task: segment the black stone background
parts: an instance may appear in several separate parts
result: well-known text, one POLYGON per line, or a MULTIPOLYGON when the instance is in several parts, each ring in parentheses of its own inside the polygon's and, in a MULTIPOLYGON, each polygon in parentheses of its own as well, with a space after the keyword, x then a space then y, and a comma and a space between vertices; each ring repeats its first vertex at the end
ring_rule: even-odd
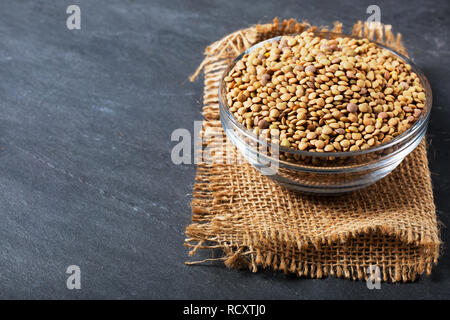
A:
MULTIPOLYGON (((229 270, 218 264, 191 267, 183 265, 188 251, 183 245, 185 227, 190 221, 190 205, 195 165, 176 166, 171 162, 170 153, 175 143, 169 139, 175 128, 193 129, 194 120, 201 120, 202 80, 190 84, 187 79, 201 61, 204 47, 232 31, 260 22, 269 22, 273 17, 305 19, 316 25, 326 25, 336 20, 344 22, 347 29, 357 20, 367 18, 366 9, 371 3, 381 6, 381 21, 394 25, 394 31, 403 33, 408 52, 429 78, 435 96, 428 137, 431 141, 429 156, 438 214, 444 225, 449 225, 449 191, 450 133, 449 46, 450 14, 448 1, 299 1, 186 1, 154 0, 12 1, 0 0, 0 298, 122 298, 234 299, 251 298, 272 299, 361 298, 365 299, 394 298, 450 298, 450 259, 446 246, 433 274, 412 284, 383 284, 381 290, 368 290, 365 283, 332 278, 321 280, 301 279, 265 271, 257 274, 229 270), (67 290, 65 269, 72 263, 81 267, 81 290, 67 290), (66 7, 77 3, 81 8, 81 30, 67 30, 66 25, 66 7)), ((448 228, 442 227, 443 242, 448 242, 448 228)))

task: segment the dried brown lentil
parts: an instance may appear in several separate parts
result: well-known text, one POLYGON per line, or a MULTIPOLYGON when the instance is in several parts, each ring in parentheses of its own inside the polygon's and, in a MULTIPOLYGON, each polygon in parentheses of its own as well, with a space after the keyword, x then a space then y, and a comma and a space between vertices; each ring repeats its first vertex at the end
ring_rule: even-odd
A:
POLYGON ((294 36, 283 36, 280 41, 269 42, 245 55, 224 79, 226 87, 226 100, 230 106, 230 110, 237 120, 250 129, 263 130, 269 129, 272 136, 279 136, 280 145, 300 150, 333 152, 334 151, 352 151, 369 148, 386 142, 409 128, 420 116, 423 112, 426 96, 419 78, 405 62, 366 39, 353 39, 342 36, 332 39, 323 39, 309 32, 294 36))

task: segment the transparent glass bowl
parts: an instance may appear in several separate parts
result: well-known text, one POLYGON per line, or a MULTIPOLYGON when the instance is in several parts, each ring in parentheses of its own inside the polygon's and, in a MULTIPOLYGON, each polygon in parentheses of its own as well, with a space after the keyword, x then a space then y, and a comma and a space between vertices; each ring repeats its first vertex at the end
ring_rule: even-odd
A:
MULTIPOLYGON (((227 105, 224 78, 241 58, 265 42, 278 40, 282 37, 275 37, 259 43, 240 54, 225 71, 220 82, 219 91, 220 119, 227 136, 251 165, 271 179, 288 188, 305 193, 330 195, 348 192, 366 187, 383 178, 396 168, 406 156, 416 148, 423 138, 427 128, 432 102, 432 94, 429 82, 421 71, 409 59, 379 43, 377 45, 387 50, 407 63, 411 65, 412 69, 419 77, 425 90, 426 98, 424 109, 418 120, 406 131, 388 142, 373 148, 348 152, 313 152, 296 150, 269 143, 264 137, 259 137, 239 123, 231 113, 227 105)), ((344 37, 359 38, 351 35, 329 33, 317 33, 317 35, 329 38, 334 37, 344 37)))

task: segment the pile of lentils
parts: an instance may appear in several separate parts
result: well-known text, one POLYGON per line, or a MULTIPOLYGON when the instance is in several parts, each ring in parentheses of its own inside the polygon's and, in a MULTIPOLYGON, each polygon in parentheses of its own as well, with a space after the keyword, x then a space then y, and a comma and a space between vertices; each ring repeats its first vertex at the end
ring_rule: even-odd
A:
POLYGON ((352 151, 374 147, 387 142, 399 135, 412 126, 422 113, 426 97, 419 77, 411 70, 411 66, 389 52, 366 39, 356 39, 343 36, 332 39, 326 39, 309 31, 295 36, 284 36, 276 41, 267 42, 243 56, 224 79, 226 88, 226 98, 230 111, 240 123, 258 135, 262 134, 270 140, 278 142, 281 146, 314 152, 352 151))

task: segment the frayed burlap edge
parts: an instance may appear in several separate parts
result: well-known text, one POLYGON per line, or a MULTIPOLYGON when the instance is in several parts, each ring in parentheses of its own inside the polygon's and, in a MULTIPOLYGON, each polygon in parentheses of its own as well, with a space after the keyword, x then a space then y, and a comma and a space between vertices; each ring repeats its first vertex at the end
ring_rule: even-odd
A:
MULTIPOLYGON (((222 225, 219 221, 228 219, 230 210, 228 198, 232 195, 229 182, 223 179, 224 166, 200 160, 198 165, 192 204, 192 224, 187 227, 185 246, 191 248, 190 255, 194 255, 198 249, 219 249, 225 253, 223 257, 191 262, 186 264, 194 264, 220 260, 224 262, 226 266, 234 268, 248 268, 254 272, 260 267, 316 278, 332 275, 355 279, 367 279, 367 264, 358 265, 354 264, 345 265, 316 263, 298 261, 295 256, 287 257, 262 248, 250 242, 238 243, 220 236, 222 225)), ((312 26, 306 22, 298 22, 292 19, 281 21, 275 18, 272 23, 260 25, 237 31, 208 46, 205 51, 205 58, 191 78, 192 82, 204 69, 204 101, 203 113, 204 119, 201 135, 205 135, 205 130, 223 131, 219 120, 218 97, 218 83, 224 70, 237 55, 259 41, 279 35, 298 33, 304 31, 329 31, 328 28, 312 26)), ((360 232, 365 234, 378 233, 389 236, 394 236, 408 244, 420 248, 421 258, 419 262, 407 265, 382 265, 381 276, 382 281, 414 281, 418 275, 425 273, 430 274, 433 264, 437 263, 440 242, 438 232, 425 237, 419 235, 392 229, 385 226, 363 227, 360 232)), ((394 35, 391 30, 391 26, 378 23, 371 24, 359 22, 352 27, 352 34, 365 37, 381 43, 407 56, 407 53, 402 43, 400 34, 394 35)), ((358 231, 322 240, 323 241, 344 243, 350 239, 359 236, 358 231)), ((423 142, 419 148, 429 180, 429 173, 425 147, 423 142)), ((295 249, 300 251, 305 249, 308 245, 319 246, 321 243, 302 243, 295 249)), ((335 21, 332 32, 342 33, 342 24, 335 21)), ((434 214, 435 210, 431 190, 429 210, 434 214)))

